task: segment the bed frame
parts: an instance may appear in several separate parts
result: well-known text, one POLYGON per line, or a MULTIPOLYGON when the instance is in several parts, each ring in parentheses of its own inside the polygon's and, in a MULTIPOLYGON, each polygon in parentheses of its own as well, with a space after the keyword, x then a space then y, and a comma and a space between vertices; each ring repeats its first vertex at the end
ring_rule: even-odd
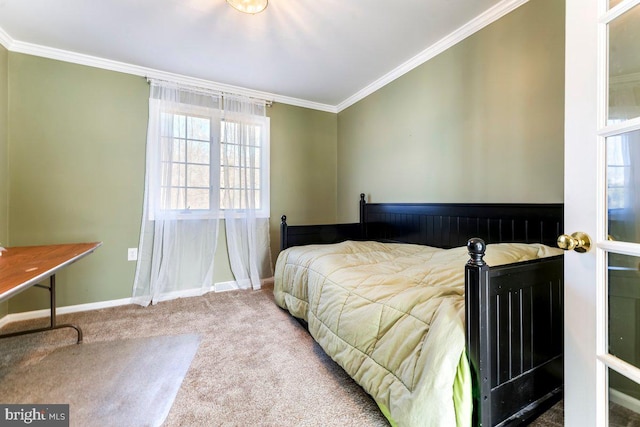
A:
POLYGON ((368 240, 411 243, 447 248, 467 245, 470 257, 465 267, 466 331, 467 354, 472 371, 474 404, 472 425, 489 426, 518 425, 528 423, 562 398, 563 382, 563 255, 495 267, 488 266, 483 260, 486 244, 507 242, 542 243, 553 246, 563 229, 563 204, 483 204, 367 203, 362 193, 360 199, 360 222, 347 224, 290 226, 282 215, 281 234, 281 248, 310 244, 335 243, 347 240, 368 240))

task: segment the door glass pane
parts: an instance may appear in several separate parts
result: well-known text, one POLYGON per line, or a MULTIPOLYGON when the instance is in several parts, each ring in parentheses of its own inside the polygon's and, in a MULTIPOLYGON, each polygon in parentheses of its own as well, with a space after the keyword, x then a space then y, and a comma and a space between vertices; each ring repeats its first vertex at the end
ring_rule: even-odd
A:
MULTIPOLYGON (((608 253, 608 282, 609 304, 609 353, 635 366, 640 367, 640 258, 632 256, 608 253)), ((640 399, 640 394, 635 398, 640 399)))
POLYGON ((624 0, 609 0, 609 9, 610 9, 616 6, 622 2, 624 0))
POLYGON ((640 386, 636 383, 628 379, 609 368, 609 426, 636 426, 640 425, 640 413, 638 413, 639 408, 635 407, 631 402, 637 402, 638 396, 640 396, 640 386))
POLYGON ((613 240, 629 242, 640 243, 640 131, 634 131, 607 138, 606 143, 607 171, 607 182, 608 234, 613 240))
POLYGON ((640 38, 640 4, 616 19, 609 24, 609 94, 608 123, 612 123, 640 116, 640 48, 637 42, 640 38))

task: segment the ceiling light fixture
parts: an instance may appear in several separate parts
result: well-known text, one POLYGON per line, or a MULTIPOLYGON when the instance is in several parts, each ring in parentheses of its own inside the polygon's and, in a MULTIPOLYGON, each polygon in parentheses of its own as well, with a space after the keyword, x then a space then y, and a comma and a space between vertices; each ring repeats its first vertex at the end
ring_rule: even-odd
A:
POLYGON ((226 0, 232 7, 241 12, 249 14, 256 14, 262 12, 266 8, 268 4, 268 0, 226 0))

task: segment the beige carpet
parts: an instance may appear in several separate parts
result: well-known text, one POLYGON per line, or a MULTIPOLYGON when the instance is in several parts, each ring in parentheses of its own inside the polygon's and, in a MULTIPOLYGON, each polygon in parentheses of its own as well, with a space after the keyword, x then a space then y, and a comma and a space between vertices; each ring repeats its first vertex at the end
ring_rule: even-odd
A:
POLYGON ((197 350, 200 338, 196 335, 179 335, 86 343, 81 345, 73 344, 58 348, 36 363, 15 368, 5 365, 0 368, 2 383, 0 390, 0 401, 4 404, 49 404, 64 403, 69 405, 69 413, 74 425, 83 426, 97 425, 119 427, 130 425, 143 425, 160 426, 167 416, 184 377, 197 350))
MULTIPOLYGON (((346 375, 344 371, 327 357, 298 322, 273 303, 271 289, 261 291, 213 293, 200 297, 180 299, 145 308, 133 305, 59 316, 60 323, 76 323, 84 329, 84 346, 121 340, 192 334, 200 335, 200 344, 164 424, 170 426, 382 426, 389 425, 368 395, 346 375)), ((54 352, 75 342, 74 331, 60 330, 38 334, 5 339, 0 342, 0 389, 8 372, 12 370, 32 369, 54 352)), ((6 326, 3 332, 46 324, 46 319, 6 326)), ((148 379, 147 387, 153 389, 152 380, 165 369, 150 369, 141 376, 148 379)), ((116 414, 111 410, 93 425, 106 427, 116 414)), ((38 385, 24 385, 23 396, 38 395, 38 385)), ((54 371, 52 381, 64 383, 71 380, 54 371)), ((157 408, 151 407, 145 412, 149 421, 154 418, 157 408)), ((136 422, 125 425, 131 427, 150 424, 136 422)), ((71 426, 76 421, 71 411, 71 426)), ((96 362, 95 368, 98 372, 102 368, 96 362)))

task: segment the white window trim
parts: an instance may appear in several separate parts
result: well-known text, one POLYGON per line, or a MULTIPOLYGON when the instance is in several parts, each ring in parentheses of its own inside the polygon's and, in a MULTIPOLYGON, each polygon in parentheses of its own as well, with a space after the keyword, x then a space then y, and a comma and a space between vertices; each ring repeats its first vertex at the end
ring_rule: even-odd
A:
MULTIPOLYGON (((161 135, 155 135, 154 139, 158 142, 151 153, 152 160, 149 172, 149 209, 148 216, 150 221, 159 220, 184 220, 225 219, 225 212, 227 217, 235 217, 234 213, 220 208, 221 201, 220 196, 220 133, 220 129, 223 117, 234 120, 234 113, 224 113, 220 110, 183 104, 171 110, 161 106, 161 102, 150 99, 150 121, 159 121, 162 113, 189 115, 203 117, 209 117, 211 121, 211 162, 210 166, 211 210, 164 210, 160 208, 161 180, 161 165, 160 154, 161 146, 160 141, 161 135)), ((261 209, 255 210, 255 217, 260 218, 270 218, 270 117, 252 117, 249 121, 254 122, 263 126, 262 139, 262 152, 260 169, 261 177, 261 209)), ((237 210, 237 217, 243 217, 242 210, 237 210)), ((243 115, 242 120, 247 122, 247 117, 243 115)), ((160 126, 154 126, 155 130, 160 126)))

